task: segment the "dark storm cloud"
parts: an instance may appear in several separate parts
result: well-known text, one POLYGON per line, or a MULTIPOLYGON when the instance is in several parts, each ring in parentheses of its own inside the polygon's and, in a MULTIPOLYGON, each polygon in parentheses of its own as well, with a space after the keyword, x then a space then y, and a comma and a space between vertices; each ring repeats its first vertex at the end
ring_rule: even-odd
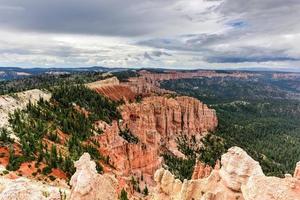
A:
POLYGON ((166 52, 160 51, 152 51, 152 55, 157 57, 166 56, 172 56, 172 55, 166 52))
POLYGON ((146 53, 145 51, 144 56, 145 59, 154 60, 152 56, 151 57, 147 51, 146 53))
POLYGON ((117 35, 124 36, 145 34, 156 30, 164 26, 161 20, 170 12, 167 7, 176 2, 175 0, 165 0, 163 1, 157 0, 107 0, 23 0, 0 0, 0 27, 4 27, 23 30, 47 32, 58 33, 78 33, 104 35, 117 35))
POLYGON ((173 55, 163 51, 153 51, 151 52, 145 52, 144 54, 144 58, 147 59, 151 60, 155 60, 154 57, 158 58, 164 56, 171 56, 173 55))

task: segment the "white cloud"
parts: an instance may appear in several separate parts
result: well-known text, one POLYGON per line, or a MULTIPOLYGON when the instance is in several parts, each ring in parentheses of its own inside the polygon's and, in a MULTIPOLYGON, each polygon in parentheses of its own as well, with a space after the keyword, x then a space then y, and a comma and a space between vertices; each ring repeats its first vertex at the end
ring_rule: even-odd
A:
POLYGON ((114 67, 168 67, 173 68, 250 67, 268 66, 273 67, 299 67, 300 51, 300 25, 298 21, 300 17, 300 2, 296 0, 254 0, 250 1, 246 0, 147 0, 143 1, 137 0, 90 0, 86 1, 66 0, 48 0, 44 1, 36 0, 0 0, 0 66, 88 66, 98 65, 114 67))

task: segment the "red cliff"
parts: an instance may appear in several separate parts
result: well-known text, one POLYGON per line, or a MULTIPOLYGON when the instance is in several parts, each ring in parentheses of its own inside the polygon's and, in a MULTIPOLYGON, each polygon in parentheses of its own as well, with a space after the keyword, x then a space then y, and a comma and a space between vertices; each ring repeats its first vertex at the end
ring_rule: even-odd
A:
POLYGON ((117 121, 110 125, 100 122, 97 125, 103 129, 104 133, 97 137, 99 141, 102 154, 109 156, 110 162, 116 169, 120 175, 128 176, 133 174, 139 176, 143 175, 147 182, 151 182, 153 174, 162 165, 162 159, 160 155, 162 151, 167 149, 175 154, 179 156, 183 156, 177 149, 175 140, 181 133, 189 136, 193 135, 200 138, 207 132, 215 129, 217 125, 217 118, 214 110, 210 109, 204 104, 194 98, 188 97, 167 98, 155 96, 146 98, 140 103, 126 104, 120 107, 123 120, 119 122, 119 127, 117 121), (119 135, 120 131, 119 128, 124 129, 129 129, 132 134, 136 136, 139 140, 137 144, 128 142, 119 135))

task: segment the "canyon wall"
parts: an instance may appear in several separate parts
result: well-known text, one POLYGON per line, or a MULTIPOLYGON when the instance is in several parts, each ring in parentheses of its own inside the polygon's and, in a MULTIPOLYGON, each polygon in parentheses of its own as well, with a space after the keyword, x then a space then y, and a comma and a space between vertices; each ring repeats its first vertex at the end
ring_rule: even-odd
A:
POLYGON ((123 124, 127 127, 144 142, 146 142, 153 137, 159 136, 163 142, 168 143, 168 141, 176 139, 181 134, 188 135, 203 136, 203 133, 214 130, 217 125, 217 117, 214 109, 210 109, 204 104, 195 98, 183 96, 182 97, 170 98, 159 96, 145 97, 141 103, 127 104, 121 107, 122 112, 123 124))
POLYGON ((166 150, 171 152, 178 156, 185 156, 177 149, 176 138, 183 134, 190 136, 194 135, 197 138, 201 138, 209 131, 213 131, 217 125, 217 118, 214 110, 207 107, 206 105, 195 99, 190 97, 183 97, 171 98, 156 96, 145 98, 139 103, 124 104, 120 108, 122 120, 118 122, 114 121, 111 125, 98 121, 97 126, 102 129, 104 133, 96 137, 100 144, 100 150, 102 154, 109 157, 110 161, 120 175, 125 176, 135 175, 139 177, 144 175, 144 179, 147 184, 153 184, 153 174, 162 164, 162 158, 159 156, 166 150), (120 136, 120 130, 128 130, 139 139, 137 143, 128 142, 120 136))
POLYGON ((100 94, 105 96, 114 101, 125 100, 129 101, 133 101, 135 99, 136 95, 137 94, 133 92, 128 85, 122 84, 120 82, 116 77, 111 77, 113 78, 110 78, 94 82, 86 84, 87 87, 94 90, 100 94))

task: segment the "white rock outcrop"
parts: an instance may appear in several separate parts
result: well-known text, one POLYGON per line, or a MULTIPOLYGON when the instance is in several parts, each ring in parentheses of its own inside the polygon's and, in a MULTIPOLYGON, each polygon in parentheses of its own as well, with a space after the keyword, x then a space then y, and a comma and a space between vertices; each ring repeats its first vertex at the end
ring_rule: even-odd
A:
POLYGON ((300 200, 300 180, 298 179, 299 171, 299 164, 297 164, 294 177, 290 175, 285 178, 272 177, 268 177, 264 175, 260 166, 259 163, 252 159, 245 151, 238 147, 232 147, 222 157, 221 162, 222 166, 220 170, 214 169, 210 175, 206 178, 191 180, 182 182, 174 177, 169 171, 161 168, 155 174, 155 180, 157 184, 156 188, 151 198, 153 200, 189 200, 193 199, 204 200, 300 200))
POLYGON ((33 103, 37 102, 41 97, 45 100, 49 100, 51 98, 51 94, 38 89, 35 89, 22 92, 21 92, 8 95, 1 95, 0 98, 0 127, 3 127, 8 125, 9 113, 10 113, 17 109, 22 109, 26 107, 26 106, 29 102, 33 103))
POLYGON ((19 178, 15 180, 13 180, 1 178, 0 185, 1 187, 2 185, 2 190, 0 194, 0 200, 61 200, 61 194, 65 194, 67 198, 68 195, 68 191, 66 189, 62 189, 46 185, 36 182, 30 180, 26 178, 19 178))
POLYGON ((248 182, 249 177, 254 176, 264 176, 263 172, 258 162, 254 160, 242 149, 238 147, 231 147, 226 154, 222 155, 221 162, 222 167, 220 170, 220 175, 226 186, 231 189, 237 191, 241 191, 241 185, 248 182))
POLYGON ((113 176, 105 174, 105 175, 98 174, 96 170, 96 165, 94 161, 91 161, 90 155, 88 153, 84 153, 79 160, 75 162, 76 171, 74 175, 73 175, 71 179, 70 184, 72 186, 70 199, 73 200, 117 200, 116 186, 117 188, 117 180, 113 176))

